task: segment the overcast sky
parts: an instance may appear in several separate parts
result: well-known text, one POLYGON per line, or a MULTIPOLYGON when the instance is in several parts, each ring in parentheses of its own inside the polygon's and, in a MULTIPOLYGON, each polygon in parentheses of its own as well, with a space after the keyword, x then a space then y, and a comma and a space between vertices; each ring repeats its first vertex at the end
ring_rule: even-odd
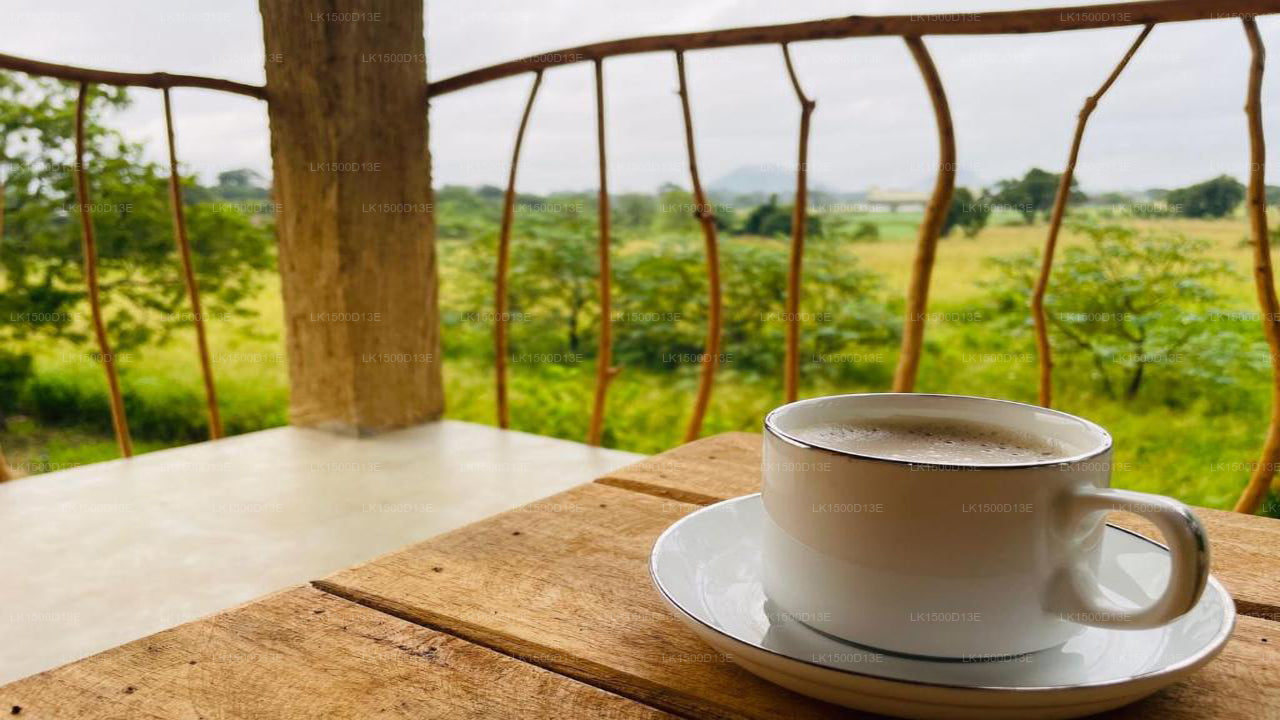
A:
MULTIPOLYGON (((1243 179, 1248 157, 1243 105, 1249 55, 1238 19, 1159 25, 1092 117, 1077 173, 1087 191, 1183 185, 1227 172, 1243 179)), ((1138 28, 1018 36, 927 39, 952 105, 962 182, 988 183, 1036 165, 1057 171, 1063 163, 1076 114, 1128 47, 1138 28)), ((869 14, 987 10, 1071 4, 1067 2, 818 0, 435 0, 427 3, 428 73, 433 80, 500 61, 584 43, 630 36, 869 14)), ((206 74, 255 83, 264 82, 260 18, 253 0, 198 3, 126 0, 0 0, 5 22, 0 51, 55 62, 124 70, 206 74)), ((816 99, 810 153, 813 184, 840 190, 927 187, 936 161, 935 129, 921 79, 901 40, 883 37, 793 44, 792 53, 807 94, 816 99)), ((686 57, 702 173, 711 181, 743 165, 792 169, 799 113, 777 46, 690 52, 686 57)), ((665 180, 688 185, 674 63, 670 52, 617 58, 605 62, 611 190, 651 190, 665 180)), ((438 184, 504 184, 510 147, 531 77, 521 76, 445 96, 433 103, 431 135, 438 184)), ((594 108, 589 62, 548 71, 527 134, 520 185, 527 192, 595 186, 594 108)), ((174 96, 180 159, 207 179, 225 168, 249 167, 270 174, 266 105, 248 98, 201 90, 176 90, 174 96)), ((1280 17, 1258 20, 1272 58, 1263 89, 1270 166, 1280 161, 1280 17)), ((135 106, 108 121, 163 158, 163 128, 158 91, 134 90, 135 106)))

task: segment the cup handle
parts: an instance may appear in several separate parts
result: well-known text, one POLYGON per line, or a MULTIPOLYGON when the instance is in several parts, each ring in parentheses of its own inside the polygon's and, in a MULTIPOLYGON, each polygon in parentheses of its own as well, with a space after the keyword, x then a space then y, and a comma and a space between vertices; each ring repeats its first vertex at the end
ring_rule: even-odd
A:
POLYGON ((1200 597, 1207 581, 1210 564, 1210 551, 1207 537, 1199 520, 1186 505, 1164 496, 1109 488, 1088 487, 1072 493, 1065 505, 1066 532, 1071 532, 1083 518, 1111 510, 1131 512, 1150 520, 1161 532, 1170 552, 1171 573, 1163 593, 1147 607, 1132 609, 1115 606, 1104 598, 1094 571, 1083 563, 1074 563, 1063 570, 1057 610, 1064 619, 1080 624, 1108 628, 1142 629, 1162 626, 1191 610, 1200 597))

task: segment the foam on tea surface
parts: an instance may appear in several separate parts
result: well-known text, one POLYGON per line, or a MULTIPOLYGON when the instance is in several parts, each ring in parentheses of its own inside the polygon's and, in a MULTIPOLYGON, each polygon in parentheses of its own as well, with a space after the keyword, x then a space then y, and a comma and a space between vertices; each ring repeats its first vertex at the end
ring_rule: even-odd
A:
POLYGON ((790 433, 809 444, 860 454, 905 461, 953 465, 979 465, 1035 462, 1068 457, 1075 453, 1072 449, 1047 438, 1019 432, 986 423, 955 419, 911 416, 898 416, 874 420, 855 420, 817 424, 796 429, 790 433))

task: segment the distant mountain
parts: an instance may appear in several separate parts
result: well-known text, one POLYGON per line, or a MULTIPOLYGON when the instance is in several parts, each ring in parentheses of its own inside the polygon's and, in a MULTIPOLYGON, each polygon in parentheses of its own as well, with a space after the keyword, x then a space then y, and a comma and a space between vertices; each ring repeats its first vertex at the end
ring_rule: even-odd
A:
MULTIPOLYGON (((977 191, 987 186, 974 172, 963 167, 957 167, 955 186, 968 188, 977 191)), ((901 190, 924 192, 931 192, 936 178, 935 174, 921 178, 911 185, 901 190)))
MULTIPOLYGON (((755 195, 767 196, 775 193, 785 203, 794 192, 796 179, 794 171, 787 168, 770 165, 745 165, 736 168, 708 185, 708 193, 724 196, 755 195)), ((973 172, 960 167, 957 172, 957 186, 967 187, 977 190, 985 185, 973 172)), ((904 187, 895 189, 912 192, 931 192, 935 179, 932 174, 904 187)), ((815 183, 810 179, 810 192, 826 193, 837 196, 849 195, 851 191, 837 190, 815 183)), ((868 183, 869 187, 877 183, 868 183)))
POLYGON ((715 193, 736 195, 756 193, 788 195, 794 192, 796 180, 795 173, 777 166, 759 165, 749 165, 736 168, 710 184, 708 190, 715 193))

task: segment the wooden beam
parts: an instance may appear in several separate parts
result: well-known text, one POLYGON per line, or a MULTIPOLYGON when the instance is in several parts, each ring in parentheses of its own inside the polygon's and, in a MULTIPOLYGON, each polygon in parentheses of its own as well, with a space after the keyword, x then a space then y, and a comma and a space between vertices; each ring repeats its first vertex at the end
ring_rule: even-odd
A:
POLYGON ((980 35, 1038 33, 1140 25, 1280 13, 1280 0, 1149 0, 1137 2, 977 13, 956 12, 881 16, 854 16, 786 24, 737 28, 702 32, 636 37, 553 50, 455 75, 432 83, 431 93, 433 97, 529 71, 629 54, 875 36, 980 35))
POLYGON ((96 236, 92 217, 90 193, 85 165, 85 116, 87 103, 88 83, 80 82, 77 99, 74 131, 75 141, 75 159, 74 178, 81 228, 85 280, 94 333, 98 345, 100 358, 107 380, 112 422, 120 454, 124 457, 130 457, 133 453, 132 445, 121 388, 115 364, 115 358, 107 333, 100 300, 98 277, 96 236))
POLYGON ((169 185, 175 237, 183 271, 184 282, 193 315, 193 324, 197 340, 197 349, 205 392, 208 417, 210 439, 217 439, 224 436, 217 399, 216 389, 205 330, 202 305, 193 265, 191 249, 186 227, 181 184, 176 153, 176 144, 169 88, 164 88, 163 100, 170 171, 169 185))
POLYGON ((1052 353, 1048 330, 1048 324, 1044 301, 1051 274, 1058 236, 1069 198, 1071 185, 1085 128, 1091 114, 1102 97, 1114 83, 1154 27, 1149 24, 1144 28, 1098 91, 1087 99, 1079 113, 1066 167, 1061 176, 1050 218, 1045 247, 1041 262, 1041 266, 1031 297, 1031 310, 1034 322, 1038 354, 1039 374, 1038 398, 1040 406, 1049 407, 1052 401, 1052 353))
POLYGON ((0 69, 27 73, 32 75, 52 77, 68 81, 162 89, 177 87, 193 87, 234 93, 265 100, 267 91, 264 87, 222 79, 160 72, 148 73, 119 72, 51 63, 0 53, 0 69))
POLYGON ((786 343, 784 367, 784 394, 786 403, 794 402, 798 396, 799 370, 800 291, 803 253, 807 221, 807 154, 811 115, 817 103, 808 98, 803 91, 794 68, 788 45, 784 43, 781 47, 786 68, 801 110, 799 131, 796 188, 793 205, 792 236, 788 274, 786 304, 786 343))
POLYGON ((894 392, 909 392, 913 391, 922 349, 929 288, 938 239, 953 195, 956 169, 956 153, 954 131, 946 95, 936 68, 922 40, 918 37, 905 37, 905 41, 920 70, 933 106, 939 139, 939 165, 934 188, 919 229, 916 255, 909 287, 901 348, 893 382, 894 392))
POLYGON ((599 187, 598 194, 598 221, 599 233, 598 252, 600 320, 600 333, 597 352, 595 389, 587 441, 591 445, 600 445, 602 440, 608 385, 620 370, 612 365, 611 271, 610 254, 610 207, 607 180, 606 143, 603 71, 602 62, 597 61, 594 66, 599 187))
POLYGON ((718 240, 713 209, 708 201, 700 180, 695 147, 690 102, 685 71, 683 51, 676 51, 676 62, 685 137, 695 211, 703 234, 707 266, 708 290, 708 322, 698 388, 692 412, 684 436, 684 442, 691 442, 699 437, 712 391, 715 373, 718 366, 722 318, 722 295, 719 268, 718 240))
POLYGON ((1248 484, 1235 505, 1235 511, 1252 514, 1256 513, 1265 499, 1272 479, 1280 462, 1280 302, 1277 298, 1267 225, 1265 176, 1266 156, 1262 114, 1262 82, 1265 65, 1265 48, 1253 18, 1246 18, 1242 21, 1251 52, 1251 58, 1245 110, 1248 124, 1250 169, 1246 197, 1246 212, 1250 220, 1254 276, 1264 334, 1268 343, 1273 367, 1271 416, 1263 449, 1248 484))
POLYGON ((348 434, 374 433, 438 418, 443 410, 439 316, 427 125, 423 4, 380 0, 352 0, 332 22, 332 3, 324 0, 260 0, 266 53, 283 60, 266 63, 275 196, 289 373, 292 423, 348 434))
POLYGON ((507 379, 508 342, 507 317, 509 306, 509 294, 507 283, 510 248, 510 238, 514 220, 517 170, 524 136, 531 113, 542 79, 542 71, 536 71, 516 136, 503 207, 497 252, 495 291, 495 377, 498 426, 507 429, 510 424, 507 379))

